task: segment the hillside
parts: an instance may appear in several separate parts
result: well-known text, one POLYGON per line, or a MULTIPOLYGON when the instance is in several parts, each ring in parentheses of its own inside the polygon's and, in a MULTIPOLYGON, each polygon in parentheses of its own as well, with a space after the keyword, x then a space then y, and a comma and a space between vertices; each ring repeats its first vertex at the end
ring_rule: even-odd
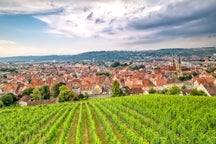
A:
POLYGON ((70 61, 74 62, 81 61, 126 61, 134 60, 132 61, 147 60, 149 56, 150 57, 155 57, 170 56, 175 55, 187 57, 191 56, 195 56, 202 57, 211 56, 216 53, 216 47, 210 47, 206 48, 193 48, 187 49, 183 48, 167 49, 154 50, 142 51, 98 51, 82 53, 77 55, 60 55, 40 56, 30 56, 10 57, 0 58, 1 63, 2 62, 51 62, 56 61, 60 62, 63 61, 70 61))
POLYGON ((2 109, 0 111, 0 128, 0 143, 3 144, 26 143, 30 144, 45 143, 49 144, 56 143, 61 144, 65 143, 86 144, 96 144, 94 143, 110 144, 123 143, 121 144, 170 143, 207 143, 211 144, 216 143, 216 125, 215 121, 216 115, 216 99, 208 97, 196 97, 162 96, 151 95, 145 96, 138 95, 140 96, 133 96, 114 98, 87 100, 87 101, 64 103, 48 105, 34 106, 30 107, 2 109))

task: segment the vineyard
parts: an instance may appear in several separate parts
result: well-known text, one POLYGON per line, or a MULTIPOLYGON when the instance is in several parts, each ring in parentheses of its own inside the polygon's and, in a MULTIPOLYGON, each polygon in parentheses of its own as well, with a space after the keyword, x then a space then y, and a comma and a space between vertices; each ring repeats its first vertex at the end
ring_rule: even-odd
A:
POLYGON ((0 144, 82 144, 141 144, 150 143, 157 144, 161 143, 165 144, 178 143, 195 143, 216 144, 216 98, 202 97, 159 96, 150 95, 148 96, 133 96, 114 98, 89 100, 77 102, 62 103, 56 104, 27 107, 21 107, 1 109, 0 112, 0 144))

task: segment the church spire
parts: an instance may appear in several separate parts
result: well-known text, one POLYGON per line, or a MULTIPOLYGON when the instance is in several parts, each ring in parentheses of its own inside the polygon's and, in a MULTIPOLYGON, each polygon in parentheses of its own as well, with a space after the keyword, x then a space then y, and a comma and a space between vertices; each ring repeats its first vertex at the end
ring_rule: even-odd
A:
POLYGON ((178 62, 180 66, 181 64, 181 57, 179 55, 179 59, 178 62))
POLYGON ((181 63, 181 57, 179 56, 177 68, 177 71, 178 77, 183 76, 182 72, 181 63))

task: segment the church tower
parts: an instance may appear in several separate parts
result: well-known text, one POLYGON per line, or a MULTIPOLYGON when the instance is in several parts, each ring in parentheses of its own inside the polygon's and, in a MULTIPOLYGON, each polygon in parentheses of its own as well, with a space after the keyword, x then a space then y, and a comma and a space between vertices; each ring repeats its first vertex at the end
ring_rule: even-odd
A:
POLYGON ((176 65, 176 69, 178 77, 179 77, 183 76, 182 72, 181 63, 181 57, 179 55, 178 64, 176 65))
POLYGON ((176 67, 176 63, 174 57, 172 61, 172 66, 175 67, 176 67))
POLYGON ((173 56, 172 61, 169 68, 169 78, 172 79, 176 77, 176 62, 173 56))

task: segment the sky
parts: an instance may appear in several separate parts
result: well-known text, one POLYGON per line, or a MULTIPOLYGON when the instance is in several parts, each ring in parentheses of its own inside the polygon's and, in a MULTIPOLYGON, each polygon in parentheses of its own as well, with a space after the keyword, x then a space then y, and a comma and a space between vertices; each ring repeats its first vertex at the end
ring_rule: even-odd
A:
POLYGON ((0 0, 0 57, 14 56, 53 55, 71 55, 89 51, 132 50, 151 50, 165 48, 190 48, 209 47, 216 46, 216 0, 78 0, 0 0))

